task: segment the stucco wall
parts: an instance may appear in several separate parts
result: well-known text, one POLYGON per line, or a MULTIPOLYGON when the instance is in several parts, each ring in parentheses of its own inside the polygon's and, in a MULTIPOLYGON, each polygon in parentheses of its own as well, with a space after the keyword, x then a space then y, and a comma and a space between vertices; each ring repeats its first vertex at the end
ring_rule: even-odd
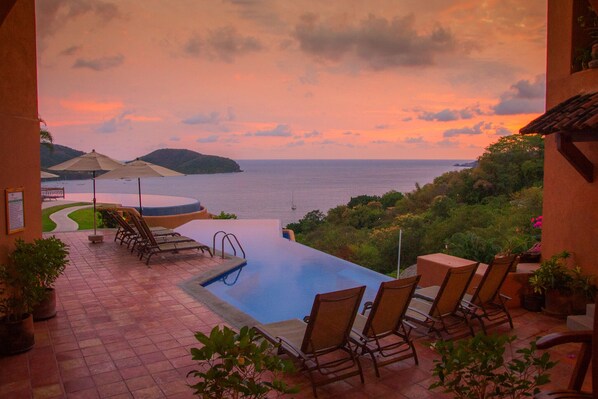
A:
MULTIPOLYGON (((551 135, 546 137, 542 247, 543 257, 548 257, 563 250, 573 251, 577 263, 587 272, 598 275, 598 179, 596 166, 598 162, 598 143, 575 143, 578 147, 595 166, 595 181, 589 184, 556 149, 555 137, 551 135)), ((573 0, 550 0, 548 6, 547 110, 578 93, 598 91, 598 68, 570 74, 571 35, 573 0)))
POLYGON ((37 84, 35 18, 34 0, 18 0, 0 27, 0 92, 0 262, 6 261, 8 252, 16 238, 31 240, 41 236, 39 129, 37 101, 37 84), (6 228, 6 214, 5 189, 23 186, 25 202, 25 231, 8 235, 6 228))

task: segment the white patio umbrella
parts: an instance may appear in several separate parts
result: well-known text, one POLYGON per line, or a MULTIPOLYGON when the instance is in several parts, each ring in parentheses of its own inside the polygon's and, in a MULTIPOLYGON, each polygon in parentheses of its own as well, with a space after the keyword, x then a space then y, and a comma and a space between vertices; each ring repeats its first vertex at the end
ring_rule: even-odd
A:
POLYGON ((139 206, 139 211, 142 216, 143 213, 142 209, 141 190, 140 179, 148 177, 158 177, 179 176, 183 176, 183 174, 167 168, 157 165, 138 159, 114 169, 98 177, 98 179, 128 179, 137 178, 138 182, 139 206))
POLYGON ((41 171, 41 179, 52 178, 60 177, 58 175, 43 171, 41 171))
POLYGON ((96 152, 93 149, 92 152, 88 153, 48 168, 49 170, 64 171, 77 171, 79 172, 88 171, 92 172, 93 192, 93 217, 94 237, 90 236, 89 238, 91 242, 99 241, 96 228, 96 220, 95 216, 96 212, 96 186, 95 188, 96 171, 108 171, 113 169, 122 165, 122 163, 107 156, 96 152))

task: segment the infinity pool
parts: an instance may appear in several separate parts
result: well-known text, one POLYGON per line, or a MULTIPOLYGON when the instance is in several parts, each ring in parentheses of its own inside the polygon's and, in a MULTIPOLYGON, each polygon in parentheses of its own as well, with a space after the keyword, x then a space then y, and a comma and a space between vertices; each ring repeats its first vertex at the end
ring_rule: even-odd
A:
MULTIPOLYGON (((309 314, 315 294, 363 285, 367 286, 363 301, 373 300, 381 282, 391 280, 389 277, 286 239, 282 238, 280 222, 276 220, 195 220, 176 229, 182 234, 196 239, 211 246, 213 233, 222 230, 233 233, 238 237, 246 252, 247 264, 241 268, 205 284, 205 288, 215 295, 262 323, 274 322, 291 318, 301 318, 309 314)), ((225 252, 229 252, 230 247, 226 247, 225 252)), ((216 249, 220 249, 219 241, 216 249)))

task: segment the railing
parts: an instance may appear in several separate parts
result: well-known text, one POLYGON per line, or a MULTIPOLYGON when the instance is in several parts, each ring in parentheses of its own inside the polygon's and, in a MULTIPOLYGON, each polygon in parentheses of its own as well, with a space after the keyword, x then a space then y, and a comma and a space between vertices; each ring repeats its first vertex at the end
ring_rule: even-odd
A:
POLYGON ((64 188, 60 188, 42 187, 41 190, 41 195, 42 201, 46 200, 47 199, 52 199, 65 198, 65 192, 64 188))
POLYGON ((224 246, 225 248, 225 239, 229 243, 232 250, 234 256, 237 256, 237 249, 235 245, 236 244, 241 252, 244 258, 247 258, 244 250, 237 237, 232 233, 228 233, 224 231, 219 231, 214 234, 213 239, 213 253, 217 252, 216 251, 216 240, 219 235, 223 234, 221 241, 221 256, 223 260, 225 257, 224 246))

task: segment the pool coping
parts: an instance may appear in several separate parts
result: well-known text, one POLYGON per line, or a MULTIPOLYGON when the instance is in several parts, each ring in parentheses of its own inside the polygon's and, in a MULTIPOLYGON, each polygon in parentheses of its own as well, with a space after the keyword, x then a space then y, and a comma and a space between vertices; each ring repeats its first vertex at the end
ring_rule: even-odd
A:
MULTIPOLYGON (((178 286, 197 300, 205 305, 211 310, 233 326, 239 328, 246 326, 254 326, 260 324, 257 320, 241 310, 216 296, 202 285, 246 264, 246 259, 225 254, 227 261, 210 270, 192 278, 179 283, 178 286)), ((214 256, 220 256, 223 254, 219 251, 215 251, 214 256)))

